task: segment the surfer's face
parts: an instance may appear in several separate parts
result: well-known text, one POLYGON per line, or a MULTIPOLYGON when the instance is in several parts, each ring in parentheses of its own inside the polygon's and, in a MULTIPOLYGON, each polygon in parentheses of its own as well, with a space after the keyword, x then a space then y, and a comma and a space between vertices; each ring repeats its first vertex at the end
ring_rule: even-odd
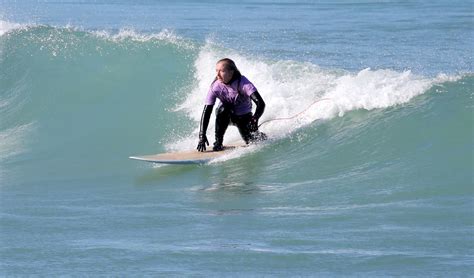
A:
POLYGON ((216 71, 217 79, 226 84, 231 80, 234 73, 234 71, 227 68, 225 63, 223 62, 219 62, 221 63, 217 63, 216 67, 216 71))

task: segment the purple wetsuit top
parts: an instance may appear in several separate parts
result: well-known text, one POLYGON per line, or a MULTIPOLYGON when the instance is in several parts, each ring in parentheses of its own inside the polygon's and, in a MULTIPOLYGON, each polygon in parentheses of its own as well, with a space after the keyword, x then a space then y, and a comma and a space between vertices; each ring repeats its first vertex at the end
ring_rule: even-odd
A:
POLYGON ((252 111, 252 105, 250 95, 257 91, 254 85, 243 75, 240 80, 240 85, 238 79, 233 81, 232 83, 228 85, 218 80, 213 83, 210 88, 205 101, 205 105, 214 105, 217 97, 224 105, 232 105, 234 112, 234 114, 238 116, 246 114, 252 111), (237 86, 240 88, 237 91, 237 86))

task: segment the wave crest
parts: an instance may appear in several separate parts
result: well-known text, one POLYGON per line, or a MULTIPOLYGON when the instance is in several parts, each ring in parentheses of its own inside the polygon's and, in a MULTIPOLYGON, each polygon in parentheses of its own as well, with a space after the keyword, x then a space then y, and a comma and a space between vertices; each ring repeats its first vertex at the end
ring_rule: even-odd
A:
POLYGON ((2 20, 0 20, 0 36, 1 36, 10 32, 14 30, 23 29, 27 28, 29 25, 24 24, 14 23, 2 20))

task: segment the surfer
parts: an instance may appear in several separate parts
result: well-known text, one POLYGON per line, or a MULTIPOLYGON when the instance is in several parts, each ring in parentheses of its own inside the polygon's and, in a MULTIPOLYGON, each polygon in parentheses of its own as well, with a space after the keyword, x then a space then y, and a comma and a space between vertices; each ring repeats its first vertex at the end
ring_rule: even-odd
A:
POLYGON ((223 140, 226 129, 230 123, 238 127, 239 132, 246 144, 257 141, 264 140, 268 137, 258 130, 258 121, 265 109, 265 103, 254 85, 244 76, 240 72, 234 62, 228 58, 220 59, 216 64, 216 77, 211 85, 207 95, 200 123, 199 142, 197 148, 198 151, 202 152, 206 150, 206 144, 209 145, 207 138, 206 133, 213 107, 218 98, 221 103, 216 109, 215 140, 213 150, 218 151, 223 150, 223 140), (256 105, 256 112, 252 114, 252 100, 256 105))

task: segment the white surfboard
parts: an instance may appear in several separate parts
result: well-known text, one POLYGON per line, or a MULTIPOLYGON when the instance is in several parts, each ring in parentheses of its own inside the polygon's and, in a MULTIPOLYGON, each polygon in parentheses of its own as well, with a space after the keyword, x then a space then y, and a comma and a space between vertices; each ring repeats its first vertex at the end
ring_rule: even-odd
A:
POLYGON ((248 146, 243 144, 232 144, 224 146, 224 150, 220 151, 214 151, 208 147, 206 151, 200 152, 196 150, 177 152, 162 153, 150 155, 136 156, 130 156, 129 158, 131 159, 149 162, 155 163, 170 164, 201 164, 209 162, 212 160, 222 156, 239 148, 248 146))

